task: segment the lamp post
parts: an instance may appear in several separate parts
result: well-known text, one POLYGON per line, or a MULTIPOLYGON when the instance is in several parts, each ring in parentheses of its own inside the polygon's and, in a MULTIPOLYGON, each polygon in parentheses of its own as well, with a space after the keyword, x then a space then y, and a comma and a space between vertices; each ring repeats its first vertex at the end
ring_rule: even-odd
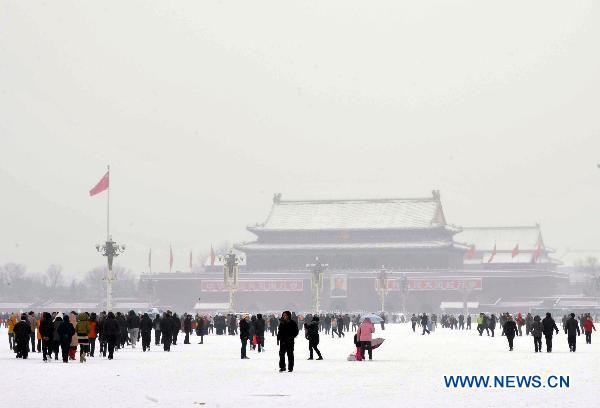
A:
POLYGON ((243 257, 238 256, 230 250, 226 255, 219 257, 219 261, 223 262, 224 278, 224 284, 229 294, 229 310, 233 312, 233 295, 239 286, 239 263, 243 261, 243 257))
POLYGON ((118 256, 125 251, 125 245, 119 245, 113 241, 111 236, 109 235, 107 240, 104 245, 97 244, 96 247, 97 251, 103 256, 107 256, 108 268, 107 276, 105 280, 107 284, 106 303, 107 312, 112 310, 112 284, 115 279, 113 276, 113 259, 118 256))
POLYGON ((378 288, 380 296, 381 304, 381 311, 384 312, 385 310, 385 299, 388 292, 388 278, 387 271, 383 265, 382 266, 379 272, 378 279, 378 288))
POLYGON ((402 314, 403 312, 406 316, 406 303, 408 292, 408 279, 405 274, 403 274, 401 280, 401 285, 402 305, 402 314))
POLYGON ((310 270, 311 274, 311 287, 313 294, 313 312, 318 315, 320 308, 320 293, 323 289, 323 281, 324 271, 328 266, 328 264, 323 264, 319 262, 318 255, 315 259, 315 263, 311 264, 306 264, 306 268, 310 270))

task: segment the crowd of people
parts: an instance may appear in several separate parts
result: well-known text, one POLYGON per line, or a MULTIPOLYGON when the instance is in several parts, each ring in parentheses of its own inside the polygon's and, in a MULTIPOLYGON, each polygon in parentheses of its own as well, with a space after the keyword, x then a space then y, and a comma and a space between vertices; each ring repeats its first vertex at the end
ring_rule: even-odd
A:
MULTIPOLYGON (((560 332, 552 315, 548 312, 543 319, 538 315, 533 316, 530 312, 524 318, 521 312, 515 317, 509 313, 502 313, 498 319, 495 314, 479 313, 476 318, 476 328, 480 337, 486 332, 487 336, 494 337, 495 331, 498 326, 502 329, 501 336, 506 336, 510 352, 514 347, 514 337, 523 336, 523 327, 527 336, 531 335, 534 340, 534 352, 542 352, 541 339, 544 335, 546 346, 546 352, 552 352, 553 336, 560 332)), ((595 319, 588 313, 578 315, 572 314, 562 316, 562 328, 567 336, 570 353, 576 351, 576 337, 585 334, 587 344, 591 344, 592 331, 596 331, 594 323, 595 319)), ((453 330, 471 330, 472 316, 461 314, 457 316, 449 314, 442 314, 440 321, 441 327, 453 330)), ((424 313, 418 315, 412 314, 410 319, 413 333, 419 325, 422 329, 422 335, 429 334, 437 328, 437 314, 428 315, 424 313)))
MULTIPOLYGON (((319 349, 320 334, 340 338, 353 331, 356 350, 356 360, 372 359, 372 343, 375 326, 369 318, 362 319, 359 314, 339 314, 299 315, 285 310, 280 316, 273 313, 268 315, 257 314, 195 315, 184 313, 181 317, 170 311, 159 314, 137 313, 132 310, 127 313, 116 312, 80 313, 73 311, 64 314, 56 312, 9 314, 0 315, 0 324, 8 329, 9 346, 18 358, 27 359, 30 353, 41 353, 43 361, 59 360, 59 352, 63 363, 76 360, 78 350, 80 363, 96 355, 96 340, 99 345, 98 355, 113 360, 116 351, 128 347, 135 349, 140 341, 143 353, 150 350, 152 334, 154 332, 154 344, 169 353, 172 345, 176 345, 180 332, 185 333, 184 344, 190 344, 190 334, 195 333, 202 345, 207 334, 239 336, 241 341, 240 359, 248 359, 248 347, 260 353, 264 351, 266 332, 276 338, 279 349, 279 371, 294 371, 294 342, 302 327, 308 344, 309 360, 323 360, 323 355, 319 349)), ((477 334, 494 337, 498 324, 502 330, 501 335, 507 338, 509 350, 514 350, 514 337, 531 335, 534 340, 534 352, 542 352, 541 338, 545 336, 546 352, 552 352, 553 336, 559 333, 559 328, 549 312, 543 317, 529 313, 524 317, 520 312, 515 316, 505 312, 498 318, 493 314, 480 313, 475 318, 477 334)), ((562 328, 567 336, 570 352, 576 352, 576 338, 584 332, 587 344, 591 344, 592 332, 596 330, 593 317, 589 313, 576 316, 572 313, 562 317, 562 328)), ((414 314, 408 319, 402 316, 400 322, 410 321, 413 333, 419 325, 423 335, 430 334, 436 330, 438 323, 438 315, 422 313, 418 315, 414 314)), ((442 328, 453 330, 471 330, 472 315, 442 314, 439 321, 442 328)), ((381 314, 381 329, 385 330, 386 315, 381 314)))

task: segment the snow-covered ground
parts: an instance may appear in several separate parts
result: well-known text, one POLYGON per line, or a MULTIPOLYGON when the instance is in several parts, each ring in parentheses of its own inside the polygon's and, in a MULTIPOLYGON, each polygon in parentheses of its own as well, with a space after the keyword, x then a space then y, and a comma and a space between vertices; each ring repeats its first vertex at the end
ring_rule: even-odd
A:
POLYGON ((373 407, 537 407, 591 407, 600 405, 600 336, 593 338, 593 345, 586 345, 584 336, 578 337, 578 351, 569 354, 566 336, 561 332, 556 338, 553 354, 533 353, 533 338, 523 336, 515 340, 515 350, 509 353, 505 337, 479 337, 475 331, 454 331, 439 329, 429 336, 412 333, 409 325, 388 325, 383 333, 378 329, 376 335, 386 338, 385 344, 374 352, 374 361, 350 362, 345 359, 353 351, 352 334, 340 339, 322 335, 320 348, 325 357, 324 361, 308 361, 307 343, 301 334, 296 343, 296 367, 293 373, 278 373, 278 351, 273 337, 266 336, 266 353, 249 352, 250 360, 239 360, 239 338, 227 336, 207 336, 203 345, 192 335, 192 345, 183 345, 183 335, 169 354, 153 347, 150 353, 142 353, 141 348, 121 350, 112 361, 96 357, 84 364, 55 362, 44 364, 39 353, 34 353, 25 361, 16 358, 8 349, 6 329, 0 329, 0 405, 4 407, 53 407, 67 404, 91 407, 236 407, 373 407), (549 375, 570 376, 570 388, 486 388, 450 389, 445 386, 443 375, 541 375, 543 382, 549 375))

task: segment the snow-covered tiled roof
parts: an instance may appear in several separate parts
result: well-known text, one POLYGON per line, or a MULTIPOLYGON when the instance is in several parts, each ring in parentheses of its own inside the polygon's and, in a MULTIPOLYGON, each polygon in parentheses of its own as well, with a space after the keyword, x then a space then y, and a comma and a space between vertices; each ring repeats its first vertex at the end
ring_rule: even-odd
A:
POLYGON ((440 248, 449 247, 455 245, 461 247, 461 245, 453 244, 452 241, 410 241, 406 242, 391 242, 369 243, 310 243, 306 244, 302 243, 286 244, 261 243, 255 242, 238 246, 244 250, 329 250, 334 249, 338 250, 347 249, 351 250, 356 249, 417 249, 440 248))
MULTIPOLYGON (((496 244, 497 251, 511 251, 518 243, 520 251, 533 251, 537 248, 539 239, 541 239, 541 232, 538 224, 533 226, 499 227, 464 227, 462 231, 455 235, 455 241, 469 245, 475 245, 477 251, 491 251, 496 244)), ((544 250, 544 245, 542 241, 542 247, 544 250)))
POLYGON ((389 229, 425 229, 447 226, 444 216, 438 193, 434 192, 433 197, 413 199, 374 199, 340 200, 292 201, 275 200, 269 215, 263 224, 249 227, 250 231, 270 230, 274 231, 293 230, 366 230, 389 229))

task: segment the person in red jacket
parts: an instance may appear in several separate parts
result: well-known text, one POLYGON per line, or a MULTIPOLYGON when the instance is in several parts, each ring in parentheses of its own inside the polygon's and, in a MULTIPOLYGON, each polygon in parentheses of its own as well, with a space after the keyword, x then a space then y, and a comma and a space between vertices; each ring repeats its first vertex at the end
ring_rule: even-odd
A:
POLYGON ((98 327, 97 329, 98 324, 97 317, 96 313, 91 313, 89 320, 89 330, 88 334, 90 350, 90 357, 94 357, 96 339, 98 334, 98 327))
POLYGON ((594 327, 593 321, 591 316, 587 316, 583 324, 585 333, 586 341, 587 344, 591 344, 591 340, 592 330, 596 330, 595 325, 594 327))

